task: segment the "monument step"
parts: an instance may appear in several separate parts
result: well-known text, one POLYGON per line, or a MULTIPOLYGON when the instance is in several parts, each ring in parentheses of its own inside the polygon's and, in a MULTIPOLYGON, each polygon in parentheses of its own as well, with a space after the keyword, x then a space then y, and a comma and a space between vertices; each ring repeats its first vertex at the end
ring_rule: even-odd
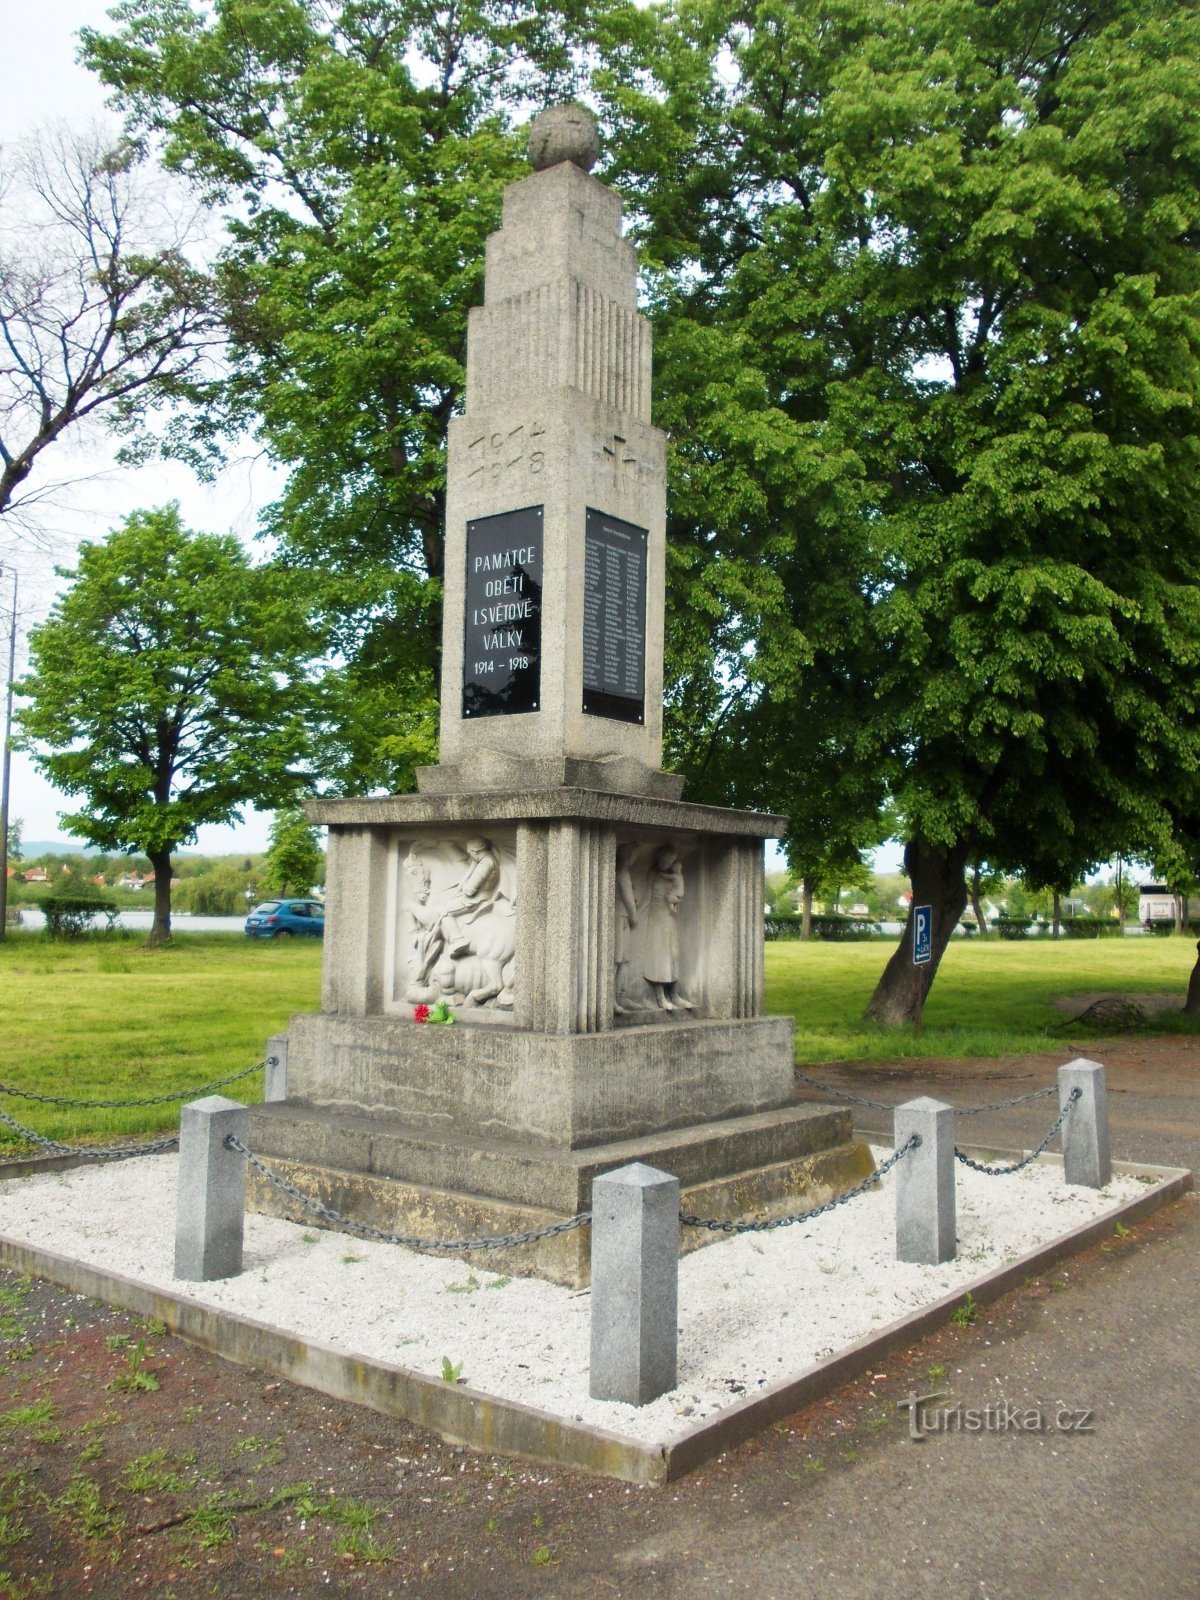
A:
MULTIPOLYGON (((303 1161, 271 1159, 268 1164, 290 1183, 361 1224, 384 1231, 425 1238, 499 1237, 547 1227, 576 1213, 449 1191, 364 1172, 353 1172, 303 1161)), ((851 1140, 797 1159, 773 1163, 759 1169, 683 1186, 680 1208, 689 1213, 722 1220, 775 1218, 818 1206, 858 1185, 874 1168, 867 1145, 851 1140)), ((460 1255, 465 1267, 540 1278, 577 1289, 590 1283, 590 1225, 584 1224, 569 1232, 529 1243, 460 1255)), ((247 1177, 247 1209, 310 1226, 331 1227, 252 1170, 247 1177)), ((681 1254, 726 1239, 728 1234, 684 1226, 680 1234, 681 1254)), ((459 1252, 432 1253, 459 1256, 459 1252)))
POLYGON ((323 1107, 286 1100, 251 1108, 251 1146, 257 1155, 411 1183, 571 1215, 589 1207, 593 1177, 636 1160, 677 1175, 683 1187, 753 1173, 765 1167, 798 1160, 851 1139, 849 1110, 805 1103, 597 1145, 573 1149, 417 1127, 387 1116, 337 1113, 323 1107))

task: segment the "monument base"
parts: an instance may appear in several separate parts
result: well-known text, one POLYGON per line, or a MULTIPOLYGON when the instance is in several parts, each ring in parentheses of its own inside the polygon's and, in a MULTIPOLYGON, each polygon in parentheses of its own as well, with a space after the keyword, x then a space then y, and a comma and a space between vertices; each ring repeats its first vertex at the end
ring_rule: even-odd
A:
MULTIPOLYGON (((356 1221, 381 1230, 426 1238, 501 1236, 546 1228, 589 1209, 593 1177, 637 1160, 680 1177, 683 1211, 722 1220, 768 1219, 822 1204, 868 1177, 874 1164, 866 1144, 852 1140, 849 1112, 803 1104, 580 1149, 551 1149, 521 1141, 438 1135, 389 1117, 331 1114, 327 1109, 288 1101, 252 1108, 251 1143, 257 1154, 283 1178, 356 1221)), ((590 1228, 585 1225, 565 1234, 463 1257, 473 1264, 515 1275, 540 1277, 575 1288, 590 1282, 590 1228)), ((251 1210, 311 1225, 324 1225, 312 1212, 251 1171, 246 1202, 251 1210)), ((685 1252, 725 1236, 706 1230, 685 1227, 680 1243, 685 1252)))

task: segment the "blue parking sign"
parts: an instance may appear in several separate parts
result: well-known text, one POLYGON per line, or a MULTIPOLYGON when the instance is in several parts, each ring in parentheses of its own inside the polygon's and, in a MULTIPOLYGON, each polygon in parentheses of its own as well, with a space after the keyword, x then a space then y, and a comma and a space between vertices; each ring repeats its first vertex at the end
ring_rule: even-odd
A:
POLYGON ((931 961, 932 951, 932 909, 929 905, 913 907, 913 964, 926 964, 931 961))

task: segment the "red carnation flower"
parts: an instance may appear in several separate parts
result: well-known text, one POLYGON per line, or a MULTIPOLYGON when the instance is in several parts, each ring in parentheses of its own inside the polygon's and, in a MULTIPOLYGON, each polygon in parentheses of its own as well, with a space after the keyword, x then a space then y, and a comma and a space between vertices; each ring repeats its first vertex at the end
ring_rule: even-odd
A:
POLYGON ((426 1004, 419 1004, 414 1007, 413 1016, 413 1020, 418 1023, 424 1023, 428 1021, 431 1013, 431 1008, 426 1004))

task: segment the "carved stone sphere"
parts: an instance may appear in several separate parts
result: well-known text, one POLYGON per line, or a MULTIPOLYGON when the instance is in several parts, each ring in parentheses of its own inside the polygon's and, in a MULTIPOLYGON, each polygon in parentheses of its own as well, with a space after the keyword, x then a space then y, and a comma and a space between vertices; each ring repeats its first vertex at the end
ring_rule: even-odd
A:
POLYGON ((600 144, 596 123, 586 109, 573 103, 549 108, 538 115, 530 126, 528 145, 529 160, 534 169, 540 171, 568 160, 585 171, 590 171, 598 160, 600 144))

